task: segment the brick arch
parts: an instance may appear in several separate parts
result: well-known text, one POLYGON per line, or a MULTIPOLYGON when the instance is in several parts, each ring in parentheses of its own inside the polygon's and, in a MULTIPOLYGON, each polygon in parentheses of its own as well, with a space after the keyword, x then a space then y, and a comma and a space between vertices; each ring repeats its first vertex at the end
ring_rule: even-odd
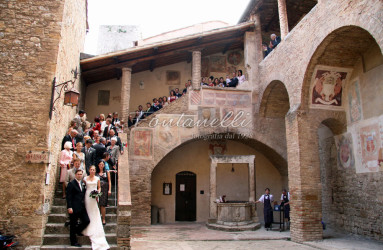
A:
POLYGON ((291 107, 301 105, 301 108, 306 107, 303 99, 302 88, 307 79, 307 71, 314 54, 325 39, 332 33, 343 27, 358 27, 368 32, 371 37, 375 40, 381 51, 383 51, 383 37, 381 34, 381 11, 383 7, 383 3, 376 1, 371 4, 363 3, 365 4, 352 3, 346 9, 343 1, 322 1, 313 9, 309 12, 281 43, 278 48, 260 63, 261 78, 260 80, 261 84, 260 89, 264 89, 272 80, 278 79, 286 85, 289 95, 291 107), (342 11, 328 11, 337 9, 342 11), (360 13, 369 13, 363 16, 360 13))
MULTIPOLYGON (((241 135, 233 133, 228 133, 226 134, 216 134, 219 135, 224 135, 222 136, 228 135, 237 137, 237 139, 233 139, 233 141, 239 142, 250 147, 263 154, 276 168, 280 172, 281 176, 288 176, 287 161, 285 158, 272 148, 265 144, 261 142, 251 138, 243 138, 241 135)), ((152 174, 155 167, 159 165, 161 161, 165 160, 172 152, 179 148, 183 146, 203 139, 197 139, 191 139, 178 144, 168 149, 167 153, 159 157, 156 157, 150 167, 152 167, 148 173, 152 174)), ((207 134, 204 136, 209 136, 213 134, 207 134)))
MULTIPOLYGON (((313 54, 306 69, 302 86, 301 97, 301 109, 307 109, 310 101, 309 99, 311 88, 310 90, 310 85, 315 66, 318 65, 323 65, 335 67, 353 68, 358 59, 360 59, 363 54, 374 46, 380 46, 369 31, 357 26, 351 25, 349 26, 343 26, 332 31, 324 38, 313 54)), ((383 50, 381 46, 379 50, 383 50)))
POLYGON ((260 116, 264 117, 277 118, 283 118, 286 114, 290 108, 289 99, 288 93, 284 83, 278 80, 273 80, 265 89, 261 95, 262 97, 259 109, 260 116))

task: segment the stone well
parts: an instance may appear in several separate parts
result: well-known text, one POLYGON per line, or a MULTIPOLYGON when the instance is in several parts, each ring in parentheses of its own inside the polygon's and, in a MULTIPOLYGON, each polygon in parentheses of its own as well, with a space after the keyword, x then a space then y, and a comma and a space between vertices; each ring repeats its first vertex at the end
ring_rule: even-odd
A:
POLYGON ((255 185, 254 181, 255 173, 255 162, 254 164, 255 155, 232 155, 234 156, 226 155, 211 155, 210 181, 210 217, 207 223, 207 228, 226 231, 236 231, 255 230, 261 227, 256 211, 255 202, 255 185), (218 163, 248 163, 249 169, 249 201, 231 201, 220 203, 216 203, 216 169, 218 163))

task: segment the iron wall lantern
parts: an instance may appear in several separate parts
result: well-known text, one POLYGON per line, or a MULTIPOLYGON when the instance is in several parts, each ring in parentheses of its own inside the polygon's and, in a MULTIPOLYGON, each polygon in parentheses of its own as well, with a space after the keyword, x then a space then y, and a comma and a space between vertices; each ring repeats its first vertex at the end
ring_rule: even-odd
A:
POLYGON ((77 106, 78 106, 80 93, 74 88, 76 80, 77 80, 79 74, 76 66, 76 70, 70 70, 73 75, 73 79, 66 81, 62 83, 56 84, 56 78, 55 76, 52 82, 52 88, 51 101, 49 118, 51 119, 52 117, 52 113, 57 110, 56 109, 54 105, 55 105, 55 103, 61 96, 62 91, 64 90, 65 94, 64 95, 64 105, 67 105, 72 107, 77 106), (56 99, 54 99, 55 91, 55 89, 58 95, 56 99), (56 90, 56 88, 61 87, 59 90, 56 90), (71 87, 68 85, 71 84, 71 87))

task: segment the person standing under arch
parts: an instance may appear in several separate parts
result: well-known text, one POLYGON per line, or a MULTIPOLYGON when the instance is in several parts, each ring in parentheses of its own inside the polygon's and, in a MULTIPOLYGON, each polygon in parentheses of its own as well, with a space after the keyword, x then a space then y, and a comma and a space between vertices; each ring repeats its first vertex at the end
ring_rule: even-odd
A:
POLYGON ((272 229, 273 216, 273 212, 272 203, 274 201, 273 196, 274 195, 270 194, 270 189, 268 188, 265 189, 265 194, 262 195, 259 200, 254 203, 260 203, 260 202, 264 203, 264 215, 265 227, 267 231, 272 229))
POLYGON ((290 207, 289 203, 290 199, 290 193, 285 189, 284 188, 281 197, 281 206, 283 206, 284 212, 284 219, 288 225, 288 229, 289 228, 289 224, 288 224, 290 220, 290 207))

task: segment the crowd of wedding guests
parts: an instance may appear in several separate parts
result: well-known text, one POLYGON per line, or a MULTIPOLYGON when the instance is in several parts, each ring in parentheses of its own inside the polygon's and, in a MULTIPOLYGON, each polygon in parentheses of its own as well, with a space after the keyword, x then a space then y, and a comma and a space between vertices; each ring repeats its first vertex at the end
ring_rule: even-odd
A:
MULTIPOLYGON (((137 110, 135 110, 134 115, 129 115, 127 123, 129 128, 134 125, 139 121, 147 117, 156 112, 187 93, 188 88, 190 87, 192 83, 190 79, 185 83, 185 87, 181 93, 178 87, 170 91, 169 97, 165 96, 161 96, 157 98, 153 98, 151 102, 147 102, 145 108, 141 105, 139 105, 137 110)), ((220 87, 236 87, 246 81, 245 77, 241 69, 234 73, 233 71, 231 79, 228 74, 225 79, 222 77, 218 78, 214 78, 214 76, 206 77, 201 77, 201 86, 220 87)))
POLYGON ((268 45, 265 43, 262 44, 264 57, 265 57, 273 51, 281 41, 281 38, 279 37, 275 34, 271 34, 270 37, 271 40, 270 41, 268 45))
POLYGON ((174 88, 176 89, 170 91, 170 93, 169 97, 165 96, 161 96, 157 98, 153 98, 151 102, 147 102, 146 105, 145 110, 142 105, 139 105, 137 110, 135 110, 135 115, 129 115, 127 123, 128 123, 128 127, 130 127, 137 123, 139 121, 147 117, 165 107, 174 101, 181 97, 187 93, 187 89, 191 86, 191 80, 187 80, 189 82, 185 83, 185 87, 181 93, 179 89, 180 88, 174 88))
POLYGON ((226 79, 222 78, 224 77, 216 78, 214 76, 206 77, 202 77, 201 84, 201 86, 220 87, 224 88, 225 87, 236 87, 246 81, 246 79, 244 75, 243 74, 242 70, 238 70, 237 72, 233 72, 231 78, 227 75, 226 74, 226 79))
MULTIPOLYGON (((59 161, 61 170, 60 175, 60 180, 63 190, 63 199, 66 199, 66 188, 71 181, 75 179, 76 171, 79 169, 83 171, 83 178, 90 175, 90 168, 95 165, 96 171, 96 175, 100 180, 102 196, 99 199, 99 204, 102 217, 102 222, 105 226, 105 208, 108 203, 108 197, 111 193, 112 186, 116 183, 119 156, 124 153, 124 147, 118 134, 122 131, 124 122, 119 119, 117 112, 107 115, 101 114, 94 119, 94 123, 92 124, 86 120, 86 112, 81 109, 71 122, 67 133, 62 140, 62 149, 59 161)), ((70 224, 67 221, 66 225, 70 224)))

